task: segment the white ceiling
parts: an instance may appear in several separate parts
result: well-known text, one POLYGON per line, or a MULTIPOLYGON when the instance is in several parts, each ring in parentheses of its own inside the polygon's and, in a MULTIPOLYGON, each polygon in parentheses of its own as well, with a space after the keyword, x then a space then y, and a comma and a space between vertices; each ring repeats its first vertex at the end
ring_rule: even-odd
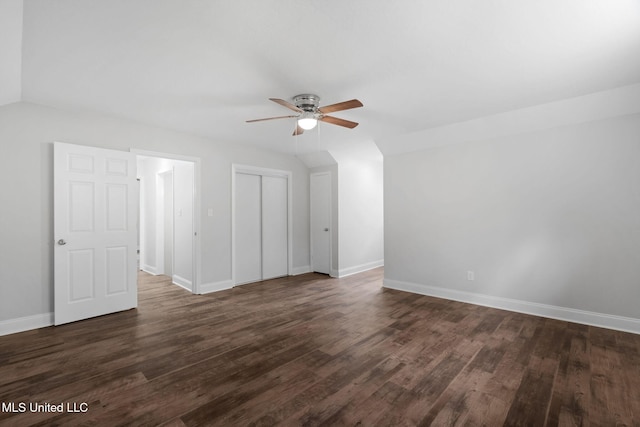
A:
POLYGON ((24 0, 22 52, 22 100, 60 107, 95 110, 159 126, 207 136, 215 140, 244 143, 288 153, 301 152, 304 141, 319 140, 315 130, 294 139, 292 119, 248 124, 244 120, 290 114, 289 110, 267 100, 270 96, 287 99, 299 93, 316 93, 322 98, 321 106, 358 97, 365 107, 333 114, 360 123, 354 130, 322 124, 319 139, 328 148, 398 135, 640 82, 640 0, 556 0, 518 1, 496 0, 405 0, 399 3, 383 0, 106 0, 24 0))

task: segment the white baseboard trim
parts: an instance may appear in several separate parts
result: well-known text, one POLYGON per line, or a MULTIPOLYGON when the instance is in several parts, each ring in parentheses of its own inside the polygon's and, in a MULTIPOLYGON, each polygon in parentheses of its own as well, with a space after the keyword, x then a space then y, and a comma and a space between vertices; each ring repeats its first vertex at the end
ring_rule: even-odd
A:
POLYGON ((174 274, 172 277, 172 282, 177 285, 187 290, 192 292, 192 283, 191 281, 180 276, 181 275, 174 274))
POLYGON ((233 288, 233 280, 225 280, 223 281, 216 282, 201 284, 200 286, 200 290, 199 294, 205 294, 219 291, 226 290, 233 288))
POLYGON ((54 323, 54 313, 45 313, 41 314, 0 321, 0 336, 12 334, 45 327, 52 326, 54 323))
POLYGON ((359 273, 380 267, 384 265, 384 259, 367 263, 338 270, 338 277, 340 278, 359 273))
POLYGON ((306 265, 306 266, 297 267, 293 267, 291 276, 292 275, 294 276, 302 274, 309 273, 312 271, 310 265, 306 265))
POLYGON ((516 312, 599 327, 633 333, 640 334, 640 319, 587 311, 570 308, 537 303, 468 292, 408 282, 394 280, 385 278, 382 285, 387 288, 468 303, 516 312))
POLYGON ((156 267, 144 264, 139 268, 142 270, 148 273, 153 275, 157 275, 156 267))

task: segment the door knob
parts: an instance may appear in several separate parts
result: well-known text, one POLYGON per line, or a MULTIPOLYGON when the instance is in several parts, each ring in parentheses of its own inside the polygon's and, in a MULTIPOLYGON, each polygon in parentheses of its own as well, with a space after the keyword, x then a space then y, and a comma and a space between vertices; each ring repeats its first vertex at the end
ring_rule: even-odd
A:
POLYGON ((327 232, 329 231, 329 228, 324 228, 324 231, 327 232))
POLYGON ((60 245, 66 245, 66 241, 63 239, 59 239, 57 243, 60 245))

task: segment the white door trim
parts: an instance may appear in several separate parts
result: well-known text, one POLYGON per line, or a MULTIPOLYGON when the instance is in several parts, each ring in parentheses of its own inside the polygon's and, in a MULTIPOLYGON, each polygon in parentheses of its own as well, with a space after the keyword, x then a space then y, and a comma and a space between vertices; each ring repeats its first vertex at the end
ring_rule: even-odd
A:
POLYGON ((287 222, 287 243, 288 275, 293 275, 292 226, 292 172, 283 170, 274 169, 238 164, 232 164, 231 171, 231 184, 232 210, 231 214, 232 228, 231 250, 232 272, 232 282, 235 287, 236 280, 236 258, 235 254, 236 242, 236 226, 235 222, 236 208, 235 192, 236 188, 236 174, 240 173, 264 176, 268 176, 283 177, 287 179, 287 213, 288 217, 287 222))
POLYGON ((202 256, 200 230, 201 230, 201 200, 202 196, 201 185, 201 158, 178 154, 150 151, 131 148, 130 151, 138 156, 143 156, 163 158, 192 162, 194 165, 194 193, 193 202, 194 200, 193 215, 194 233, 192 246, 194 255, 193 260, 193 286, 192 293, 199 294, 202 274, 202 256))
MULTIPOLYGON (((323 171, 319 172, 311 173, 309 181, 310 219, 310 227, 313 227, 314 212, 311 208, 311 202, 313 195, 311 185, 311 180, 313 176, 327 175, 329 178, 329 207, 328 205, 329 213, 329 265, 330 275, 333 276, 333 232, 334 234, 333 225, 333 209, 332 205, 333 193, 333 179, 331 171, 323 171)), ((310 231, 310 241, 311 271, 314 271, 313 257, 314 243, 314 233, 310 231)))

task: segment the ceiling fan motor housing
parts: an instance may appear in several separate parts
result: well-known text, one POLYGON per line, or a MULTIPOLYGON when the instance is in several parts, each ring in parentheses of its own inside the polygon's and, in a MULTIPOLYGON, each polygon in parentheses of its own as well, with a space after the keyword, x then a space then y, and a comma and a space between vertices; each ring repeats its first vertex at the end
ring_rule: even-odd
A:
POLYGON ((316 112, 319 105, 320 97, 316 95, 312 94, 302 94, 300 95, 296 95, 293 99, 295 105, 299 108, 306 112, 316 112))

